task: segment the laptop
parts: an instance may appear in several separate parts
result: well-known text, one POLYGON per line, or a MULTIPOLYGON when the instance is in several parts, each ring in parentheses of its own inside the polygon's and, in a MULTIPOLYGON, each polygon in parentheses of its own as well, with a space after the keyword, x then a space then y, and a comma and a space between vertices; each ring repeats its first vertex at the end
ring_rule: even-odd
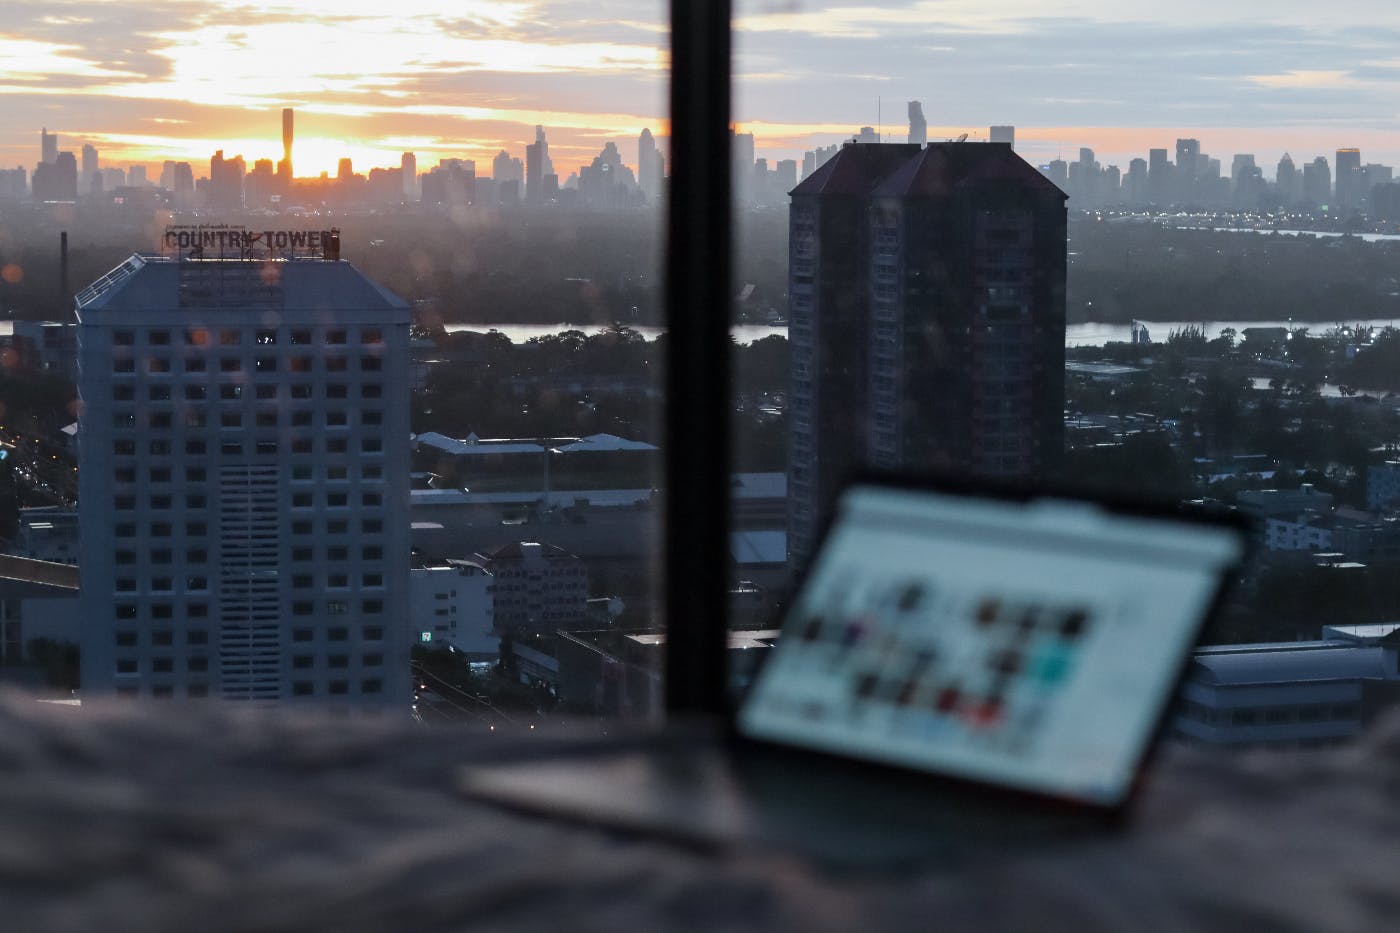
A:
POLYGON ((463 793, 513 808, 708 848, 763 848, 796 853, 845 868, 873 867, 1091 838, 1123 820, 1160 734, 1197 640, 1247 553, 1247 527, 1237 520, 1043 492, 885 478, 857 481, 845 490, 773 644, 729 723, 669 725, 652 734, 598 746, 562 759, 474 765, 460 775, 463 793))

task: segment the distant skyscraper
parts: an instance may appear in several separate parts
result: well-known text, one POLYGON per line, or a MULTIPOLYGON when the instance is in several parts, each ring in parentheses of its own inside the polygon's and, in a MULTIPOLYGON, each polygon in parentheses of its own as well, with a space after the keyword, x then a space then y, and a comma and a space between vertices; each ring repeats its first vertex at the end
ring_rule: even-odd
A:
POLYGON ((922 110, 922 105, 920 101, 909 101, 907 105, 909 126, 908 135, 908 143, 921 146, 927 144, 927 123, 922 110))
POLYGON ((1014 126, 1006 125, 995 125, 990 127, 989 134, 989 141, 995 143, 1005 143, 1014 147, 1015 141, 1015 130, 1014 126))
POLYGON ((94 189, 94 177, 98 175, 99 167, 98 150, 90 144, 83 144, 81 151, 81 169, 79 189, 85 193, 94 189))
POLYGON ((1360 205, 1361 195, 1360 190, 1361 154, 1358 148, 1343 148, 1336 151, 1335 179, 1335 202, 1338 210, 1348 212, 1357 210, 1360 205))
POLYGON ((1328 161, 1325 157, 1320 156, 1305 165, 1303 171, 1303 199, 1315 208, 1328 207, 1331 202, 1331 173, 1328 161))
POLYGON ((78 176, 77 161, 71 152, 64 151, 57 153, 54 161, 50 163, 40 163, 36 168, 32 178, 33 196, 36 201, 76 201, 78 176))
MULTIPOLYGON (((129 167, 127 174, 127 184, 132 187, 145 187, 149 184, 146 165, 133 165, 129 167)), ((243 164, 242 157, 237 157, 237 164, 240 177, 241 178, 243 164)))
POLYGON ((1200 174, 1200 140, 1189 138, 1176 140, 1176 168, 1175 172, 1176 190, 1176 200, 1182 204, 1191 204, 1199 200, 1198 181, 1200 174))
POLYGON ((209 183, 209 206, 219 209, 233 210, 243 207, 243 183, 246 172, 246 166, 242 156, 224 159, 223 150, 219 150, 211 157, 209 183))
POLYGON ((1148 179, 1148 164, 1146 160, 1141 158, 1134 158, 1129 163, 1129 170, 1122 180, 1123 188, 1123 200, 1130 206, 1142 206, 1147 202, 1148 179))
POLYGON ((1377 185, 1390 184, 1393 180, 1393 169, 1388 166, 1372 163, 1368 163, 1359 170, 1358 197, 1358 205, 1364 207, 1370 199, 1373 190, 1377 185))
POLYGON ((1168 158, 1168 151, 1164 148, 1149 149, 1148 170, 1148 199, 1153 205, 1162 206, 1168 203, 1171 197, 1171 178, 1172 166, 1168 158))
POLYGON ((1066 215, 1064 193, 1004 146, 932 142, 925 148, 906 144, 848 145, 793 190, 790 214, 789 292, 791 329, 789 543, 798 567, 808 557, 822 518, 840 484, 861 467, 970 470, 990 475, 1032 477, 1057 460, 1063 442, 1066 215))
POLYGON ((41 128, 41 162, 45 164, 52 164, 56 162, 58 149, 58 139, 57 134, 49 134, 45 128, 41 128))
POLYGON ((755 144, 753 133, 738 133, 731 130, 731 151, 733 159, 733 182, 734 197, 737 202, 745 205, 753 203, 755 196, 754 186, 755 144))
POLYGON ((880 142, 880 136, 874 128, 869 126, 862 126, 856 138, 857 142, 863 144, 876 144, 880 142))
POLYGON ((1277 166, 1275 180, 1277 197, 1280 204, 1290 206, 1296 202, 1299 196, 1299 179, 1295 165, 1289 154, 1285 153, 1280 160, 1277 166))
POLYGON ((775 182, 779 190, 784 194, 790 193, 797 184, 797 164, 795 160, 779 160, 775 166, 775 182))
POLYGON ((660 157, 652 134, 649 128, 643 128, 638 141, 638 184, 649 203, 659 204, 663 183, 660 157))
POLYGON ((278 175, 285 185, 290 182, 293 177, 294 109, 285 107, 282 111, 282 127, 283 157, 278 166, 278 175))
POLYGON ((416 155, 411 152, 404 152, 401 157, 402 192, 405 200, 411 202, 417 200, 417 176, 416 155))
POLYGON ((553 173, 552 162, 549 156, 548 145, 543 127, 537 124, 535 142, 526 146, 525 182, 526 188, 526 199, 531 202, 538 203, 544 201, 544 177, 553 173))
POLYGON ((493 161, 493 179, 498 183, 513 182, 523 182, 524 178, 523 163, 517 158, 512 158, 506 150, 501 150, 495 157, 493 161))
POLYGON ((219 259, 209 249, 201 263, 168 257, 133 257, 77 306, 81 398, 80 465, 83 695, 393 706, 405 712, 410 701, 408 618, 408 307, 343 261, 219 259))

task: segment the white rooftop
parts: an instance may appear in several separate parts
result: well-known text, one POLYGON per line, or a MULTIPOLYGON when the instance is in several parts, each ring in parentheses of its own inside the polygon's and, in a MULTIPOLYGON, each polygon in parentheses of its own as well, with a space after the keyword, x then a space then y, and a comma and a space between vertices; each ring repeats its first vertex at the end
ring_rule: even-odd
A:
POLYGON ((593 434, 567 444, 560 445, 555 449, 562 453, 566 453, 602 451, 654 451, 659 449, 653 445, 643 442, 630 440, 606 433, 593 434))

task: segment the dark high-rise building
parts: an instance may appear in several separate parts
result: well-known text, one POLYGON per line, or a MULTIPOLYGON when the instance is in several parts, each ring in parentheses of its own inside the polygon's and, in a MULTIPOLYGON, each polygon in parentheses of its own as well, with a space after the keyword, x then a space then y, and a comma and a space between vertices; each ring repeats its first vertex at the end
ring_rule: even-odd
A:
POLYGON ((1200 146, 1199 140, 1188 138, 1176 140, 1176 201, 1181 204, 1192 204, 1200 199, 1198 180, 1201 173, 1200 146))
POLYGON ((527 201, 538 203, 544 201, 544 177, 553 173, 552 161, 549 156, 547 140, 542 126, 537 125, 535 142, 526 146, 525 183, 525 193, 527 201))
POLYGON ((1299 178, 1296 167, 1289 154, 1285 152, 1277 165, 1275 181, 1277 199, 1283 206, 1290 206, 1298 200, 1300 194, 1299 189, 1299 178))
POLYGON ((417 176, 416 155, 412 152, 404 152, 401 157, 400 176, 401 174, 403 200, 407 202, 413 202, 417 200, 417 176))
POLYGON ((1305 165, 1303 171, 1303 197, 1313 208, 1322 208, 1331 204, 1331 174, 1329 164, 1325 157, 1320 156, 1305 165))
POLYGON ((922 105, 920 101, 908 101, 908 119, 909 123, 908 144, 923 145, 927 143, 927 123, 922 110, 922 105))
POLYGON ((78 176, 77 161, 72 152, 65 151, 57 153, 54 161, 41 163, 37 166, 32 176, 33 196, 36 201, 74 201, 77 197, 77 184, 78 176))
POLYGON ((644 128, 639 137, 638 145, 637 182, 648 202, 654 204, 659 204, 663 187, 662 161, 653 136, 649 128, 644 128))
POLYGON ((1172 165, 1168 158, 1168 151, 1164 148, 1149 149, 1148 172, 1148 200, 1155 205, 1165 205, 1170 200, 1172 165))
POLYGON ((97 149, 90 144, 83 144, 81 151, 81 169, 79 190, 85 193, 94 190, 96 177, 99 170, 99 158, 97 149))
POLYGON ((790 548, 798 566, 808 557, 825 510, 842 481, 864 465, 885 468, 951 468, 998 476, 1033 477, 1057 461, 1062 447, 1066 249, 1066 195, 1004 144, 935 143, 923 148, 906 144, 849 144, 793 190, 790 213, 790 548))
POLYGON ((1146 203, 1148 199, 1148 162, 1141 158, 1135 158, 1130 161, 1128 171, 1123 180, 1123 200, 1131 206, 1140 206, 1146 203))
POLYGON ((1336 150, 1335 183, 1335 205, 1339 211, 1348 212, 1358 209, 1361 198, 1361 157, 1360 150, 1356 148, 1344 148, 1336 150))
POLYGON ((41 163, 46 164, 51 164, 55 162, 57 158, 58 147, 58 138, 56 134, 49 134, 45 128, 41 128, 41 163))
MULTIPOLYGON (((82 682, 85 698, 114 695, 407 707, 410 693, 408 610, 409 556, 408 355, 411 308, 336 256, 327 242, 323 260, 195 258, 189 249, 168 257, 134 256, 80 295, 76 303, 81 431, 79 435, 83 585, 82 682)), ((216 256, 225 252, 213 233, 197 234, 216 256)))
POLYGON ((219 150, 211 157, 209 183, 209 203, 211 207, 223 209, 237 209, 243 207, 243 184, 246 173, 245 161, 241 155, 225 160, 223 150, 219 150))
POLYGON ((283 158, 277 166, 277 175, 284 185, 289 184, 293 176, 293 166, 292 155, 294 139, 294 108, 284 108, 282 112, 282 138, 284 151, 283 158))

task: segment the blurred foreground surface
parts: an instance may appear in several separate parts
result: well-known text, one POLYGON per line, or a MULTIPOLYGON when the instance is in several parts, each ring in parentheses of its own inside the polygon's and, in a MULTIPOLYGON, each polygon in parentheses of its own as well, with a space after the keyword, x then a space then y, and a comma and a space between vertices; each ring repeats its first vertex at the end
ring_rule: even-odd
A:
POLYGON ((839 876, 769 853, 710 855, 514 815, 455 796, 456 767, 469 762, 548 752, 561 740, 375 723, 202 710, 57 707, 14 694, 0 700, 0 926, 15 932, 246 931, 648 930, 1034 929, 1039 931, 1148 930, 1391 930, 1400 900, 1395 789, 1400 786, 1400 718, 1384 723, 1360 746, 1323 753, 1206 758, 1175 748, 1161 761, 1128 832, 1050 852, 879 876, 839 876))

